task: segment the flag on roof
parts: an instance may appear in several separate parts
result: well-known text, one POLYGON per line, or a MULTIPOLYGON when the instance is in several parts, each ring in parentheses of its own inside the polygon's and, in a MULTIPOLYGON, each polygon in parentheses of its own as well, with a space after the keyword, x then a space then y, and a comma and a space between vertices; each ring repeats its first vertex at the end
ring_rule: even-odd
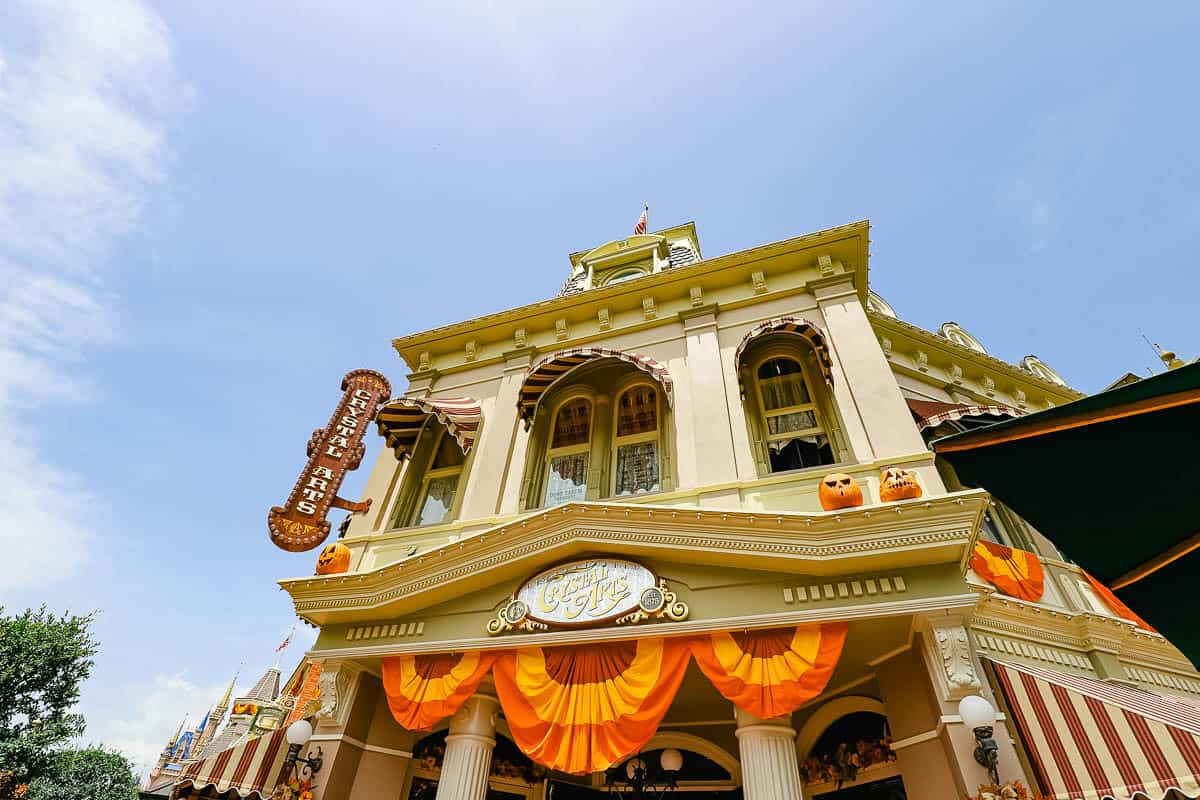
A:
POLYGON ((648 204, 645 204, 642 212, 638 219, 634 229, 634 234, 637 235, 646 234, 647 228, 648 204))

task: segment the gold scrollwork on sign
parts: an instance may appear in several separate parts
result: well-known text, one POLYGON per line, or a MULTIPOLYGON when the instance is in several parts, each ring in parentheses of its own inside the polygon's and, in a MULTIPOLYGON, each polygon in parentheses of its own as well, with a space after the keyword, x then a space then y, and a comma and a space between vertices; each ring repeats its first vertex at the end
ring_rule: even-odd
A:
POLYGON ((537 632, 553 629, 635 624, 648 619, 682 620, 687 618, 690 609, 664 581, 642 564, 618 558, 599 557, 561 564, 542 571, 523 582, 487 625, 488 634, 495 635, 514 630, 537 632))
POLYGON ((678 599, 677 595, 667 587, 665 580, 660 580, 658 586, 646 588, 639 596, 638 609, 615 620, 616 625, 636 624, 652 618, 665 619, 672 621, 681 621, 687 618, 690 612, 689 606, 678 599))
POLYGON ((529 608, 523 601, 516 599, 510 599, 507 603, 487 625, 488 634, 495 635, 511 630, 517 629, 529 632, 545 631, 549 629, 548 625, 528 618, 529 608))

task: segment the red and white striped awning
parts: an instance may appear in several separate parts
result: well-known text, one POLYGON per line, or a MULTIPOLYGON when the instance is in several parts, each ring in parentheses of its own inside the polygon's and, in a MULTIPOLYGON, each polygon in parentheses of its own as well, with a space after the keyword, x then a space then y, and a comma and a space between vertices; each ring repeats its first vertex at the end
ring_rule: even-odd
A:
POLYGON ((1190 798, 1200 797, 1200 708, 1192 703, 1121 684, 1082 677, 1040 667, 1002 662, 990 660, 1005 702, 1044 789, 1056 800, 1127 800, 1136 796, 1159 800, 1172 788, 1190 798))
POLYGON ((668 406, 673 405, 673 382, 666 368, 654 359, 635 353, 596 347, 580 347, 558 352, 540 359, 532 366, 520 390, 518 404, 519 415, 528 430, 540 399, 551 386, 575 369, 591 362, 601 359, 617 359, 630 364, 654 378, 662 387, 668 406))
POLYGON ((432 416, 442 423, 458 443, 465 455, 469 453, 475 441, 482 418, 480 403, 472 397, 400 397, 387 403, 380 408, 376 416, 379 434, 384 437, 388 446, 394 450, 398 459, 402 460, 410 455, 419 434, 427 419, 432 416))
POLYGON ((832 384, 832 367, 830 355, 824 334, 816 325, 800 317, 784 316, 764 321, 757 325, 744 336, 735 352, 735 362, 740 362, 741 356, 746 347, 754 340, 762 336, 777 333, 786 333, 800 336, 810 343, 816 355, 818 366, 825 381, 832 384))
POLYGON ((247 739, 234 746, 187 766, 171 794, 171 799, 221 795, 233 789, 241 799, 252 800, 269 797, 280 779, 288 747, 285 738, 286 729, 280 728, 272 733, 247 739))
POLYGON ((954 421, 965 418, 987 416, 1017 417, 1023 416, 1024 412, 1007 406, 999 405, 976 405, 928 401, 906 398, 907 403, 921 430, 935 427, 947 421, 954 421))

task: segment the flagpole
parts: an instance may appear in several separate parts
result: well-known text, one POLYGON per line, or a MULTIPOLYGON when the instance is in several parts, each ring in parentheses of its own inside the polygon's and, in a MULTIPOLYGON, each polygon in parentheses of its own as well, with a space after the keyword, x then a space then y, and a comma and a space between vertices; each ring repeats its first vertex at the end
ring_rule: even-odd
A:
POLYGON ((296 624, 294 621, 287 636, 284 641, 276 650, 277 657, 274 667, 275 671, 280 669, 282 653, 290 644, 296 628, 296 624))

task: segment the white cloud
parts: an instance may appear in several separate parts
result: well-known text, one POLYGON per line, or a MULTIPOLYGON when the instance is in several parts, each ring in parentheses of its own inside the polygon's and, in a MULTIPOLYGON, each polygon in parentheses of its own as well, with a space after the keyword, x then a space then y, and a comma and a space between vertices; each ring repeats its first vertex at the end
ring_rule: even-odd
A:
POLYGON ((0 592, 65 578, 86 560, 89 544, 96 536, 88 521, 93 499, 78 476, 45 458, 32 425, 53 416, 38 412, 53 404, 86 400, 91 394, 81 361, 88 349, 111 344, 118 334, 114 303, 107 286, 105 264, 112 244, 137 226, 150 190, 164 178, 166 121, 186 90, 173 71, 169 39, 162 21, 138 0, 108 0, 103 3, 30 0, 16 5, 0 33, 0 287, 0 520, 0 546, 8 555, 0 580, 0 592))
MULTIPOLYGON (((147 686, 131 687, 127 693, 128 702, 126 714, 108 722, 99 740, 107 747, 115 747, 133 760, 140 775, 154 765, 162 749, 186 715, 189 728, 194 728, 222 695, 227 685, 197 687, 179 675, 158 674, 147 686)), ((239 691, 246 691, 249 686, 238 686, 239 691)), ((90 732, 83 738, 91 740, 90 732)))

